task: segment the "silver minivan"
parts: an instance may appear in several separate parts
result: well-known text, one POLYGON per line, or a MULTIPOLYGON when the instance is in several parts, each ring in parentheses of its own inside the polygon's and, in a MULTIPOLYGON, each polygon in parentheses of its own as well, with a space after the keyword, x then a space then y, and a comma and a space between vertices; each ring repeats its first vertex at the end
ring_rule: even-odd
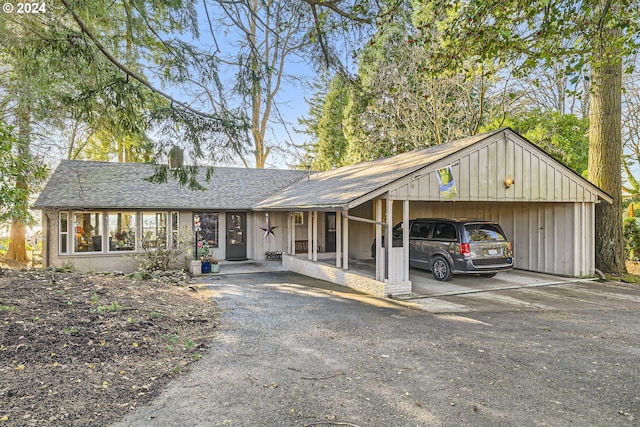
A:
MULTIPOLYGON (((513 248, 502 228, 498 223, 486 220, 473 219, 419 218, 410 221, 409 240, 409 260, 410 266, 431 271, 436 279, 440 281, 450 280, 453 274, 478 274, 484 277, 493 277, 496 273, 513 269, 513 248)), ((393 246, 402 246, 402 224, 397 224, 393 230, 393 246)))

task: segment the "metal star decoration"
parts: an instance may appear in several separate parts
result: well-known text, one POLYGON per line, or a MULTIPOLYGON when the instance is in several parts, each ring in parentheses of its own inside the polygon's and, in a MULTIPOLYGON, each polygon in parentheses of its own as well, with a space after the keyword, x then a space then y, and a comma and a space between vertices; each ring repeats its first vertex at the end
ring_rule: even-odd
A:
POLYGON ((265 214, 266 222, 266 228, 260 227, 265 233, 264 236, 265 239, 269 237, 269 235, 275 237, 274 230, 279 227, 277 226, 272 226, 270 222, 269 215, 268 213, 265 214))

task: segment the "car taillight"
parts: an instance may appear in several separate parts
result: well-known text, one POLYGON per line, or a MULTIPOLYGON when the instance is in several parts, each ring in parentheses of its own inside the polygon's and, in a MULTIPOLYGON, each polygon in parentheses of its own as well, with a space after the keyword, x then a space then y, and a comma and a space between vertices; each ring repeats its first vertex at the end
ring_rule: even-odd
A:
POLYGON ((463 243, 461 244, 460 245, 460 255, 462 255, 467 256, 471 254, 470 248, 470 244, 468 243, 463 243))

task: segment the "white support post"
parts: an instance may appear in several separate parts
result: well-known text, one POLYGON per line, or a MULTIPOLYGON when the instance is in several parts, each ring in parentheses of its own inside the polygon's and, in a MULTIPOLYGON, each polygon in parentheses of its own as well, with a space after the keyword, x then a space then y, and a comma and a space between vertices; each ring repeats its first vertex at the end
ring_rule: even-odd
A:
POLYGON ((383 281, 385 276, 385 265, 383 252, 382 247, 382 225, 380 224, 382 221, 382 199, 375 199, 375 219, 379 223, 375 225, 376 245, 375 249, 376 251, 376 280, 383 281))
POLYGON ((349 247, 348 243, 349 237, 348 229, 349 221, 347 217, 343 217, 343 231, 342 235, 343 241, 343 261, 342 270, 348 270, 348 261, 349 247))
POLYGON ((294 214, 291 219, 291 224, 292 222, 291 229, 291 234, 290 241, 291 249, 290 254, 295 255, 296 253, 296 248, 295 244, 296 236, 296 231, 297 229, 295 219, 295 214, 294 214))
POLYGON ((336 267, 341 269, 342 264, 341 253, 342 239, 341 235, 342 225, 342 211, 336 211, 336 267))
POLYGON ((312 246, 313 242, 312 227, 314 213, 311 211, 308 212, 307 239, 307 255, 309 260, 312 260, 312 246))
POLYGON ((312 258, 314 262, 317 261, 318 257, 318 212, 316 211, 313 215, 313 224, 312 243, 311 241, 312 247, 312 258))
POLYGON ((393 245, 393 201, 388 193, 387 195, 386 204, 386 235, 385 239, 386 255, 386 272, 385 279, 388 279, 390 274, 391 268, 393 267, 391 261, 391 256, 393 245))
POLYGON ((294 233, 295 229, 293 223, 294 223, 293 216, 292 212, 289 212, 289 216, 287 226, 288 224, 288 227, 287 252, 288 254, 292 254, 292 236, 294 233))
POLYGON ((409 201, 405 200, 403 203, 403 247, 404 253, 403 280, 407 283, 409 280, 409 231, 410 233, 409 226, 410 217, 409 212, 409 201))

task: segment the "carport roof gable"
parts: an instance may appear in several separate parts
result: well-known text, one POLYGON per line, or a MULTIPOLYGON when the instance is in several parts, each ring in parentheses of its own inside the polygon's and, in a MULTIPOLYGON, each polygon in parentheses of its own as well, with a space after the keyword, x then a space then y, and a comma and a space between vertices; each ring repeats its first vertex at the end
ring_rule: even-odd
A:
MULTIPOLYGON (((510 141, 536 156, 543 164, 550 165, 554 170, 559 171, 583 188, 596 199, 604 200, 609 203, 613 201, 612 197, 597 186, 578 174, 563 163, 557 160, 543 149, 509 128, 505 128, 498 131, 486 134, 484 138, 466 146, 444 158, 439 159, 404 177, 379 189, 376 195, 394 191, 421 177, 425 177, 430 174, 434 175, 435 171, 449 165, 456 166, 461 165, 461 159, 490 145, 500 141, 510 141)), ((350 207, 356 206, 366 201, 369 197, 351 202, 350 207)), ((550 198, 545 201, 577 201, 562 199, 550 198)), ((519 201, 539 201, 527 197, 519 201)), ((436 194, 436 198, 440 199, 439 190, 436 194)), ((512 173, 515 173, 515 167, 512 167, 512 173)), ((500 200, 509 201, 508 197, 500 200)), ((462 199, 455 197, 453 201, 462 199)), ((454 177, 456 172, 454 166, 454 177)))
POLYGON ((603 200, 611 202, 612 198, 599 188, 555 159, 540 148, 509 128, 498 130, 431 147, 404 153, 394 156, 343 167, 329 171, 312 173, 309 178, 298 182, 257 204, 253 209, 262 210, 270 209, 287 210, 329 210, 350 209, 415 179, 415 175, 422 175, 456 162, 457 158, 469 151, 478 149, 480 145, 493 143, 498 138, 514 138, 546 158, 556 164, 603 200))

